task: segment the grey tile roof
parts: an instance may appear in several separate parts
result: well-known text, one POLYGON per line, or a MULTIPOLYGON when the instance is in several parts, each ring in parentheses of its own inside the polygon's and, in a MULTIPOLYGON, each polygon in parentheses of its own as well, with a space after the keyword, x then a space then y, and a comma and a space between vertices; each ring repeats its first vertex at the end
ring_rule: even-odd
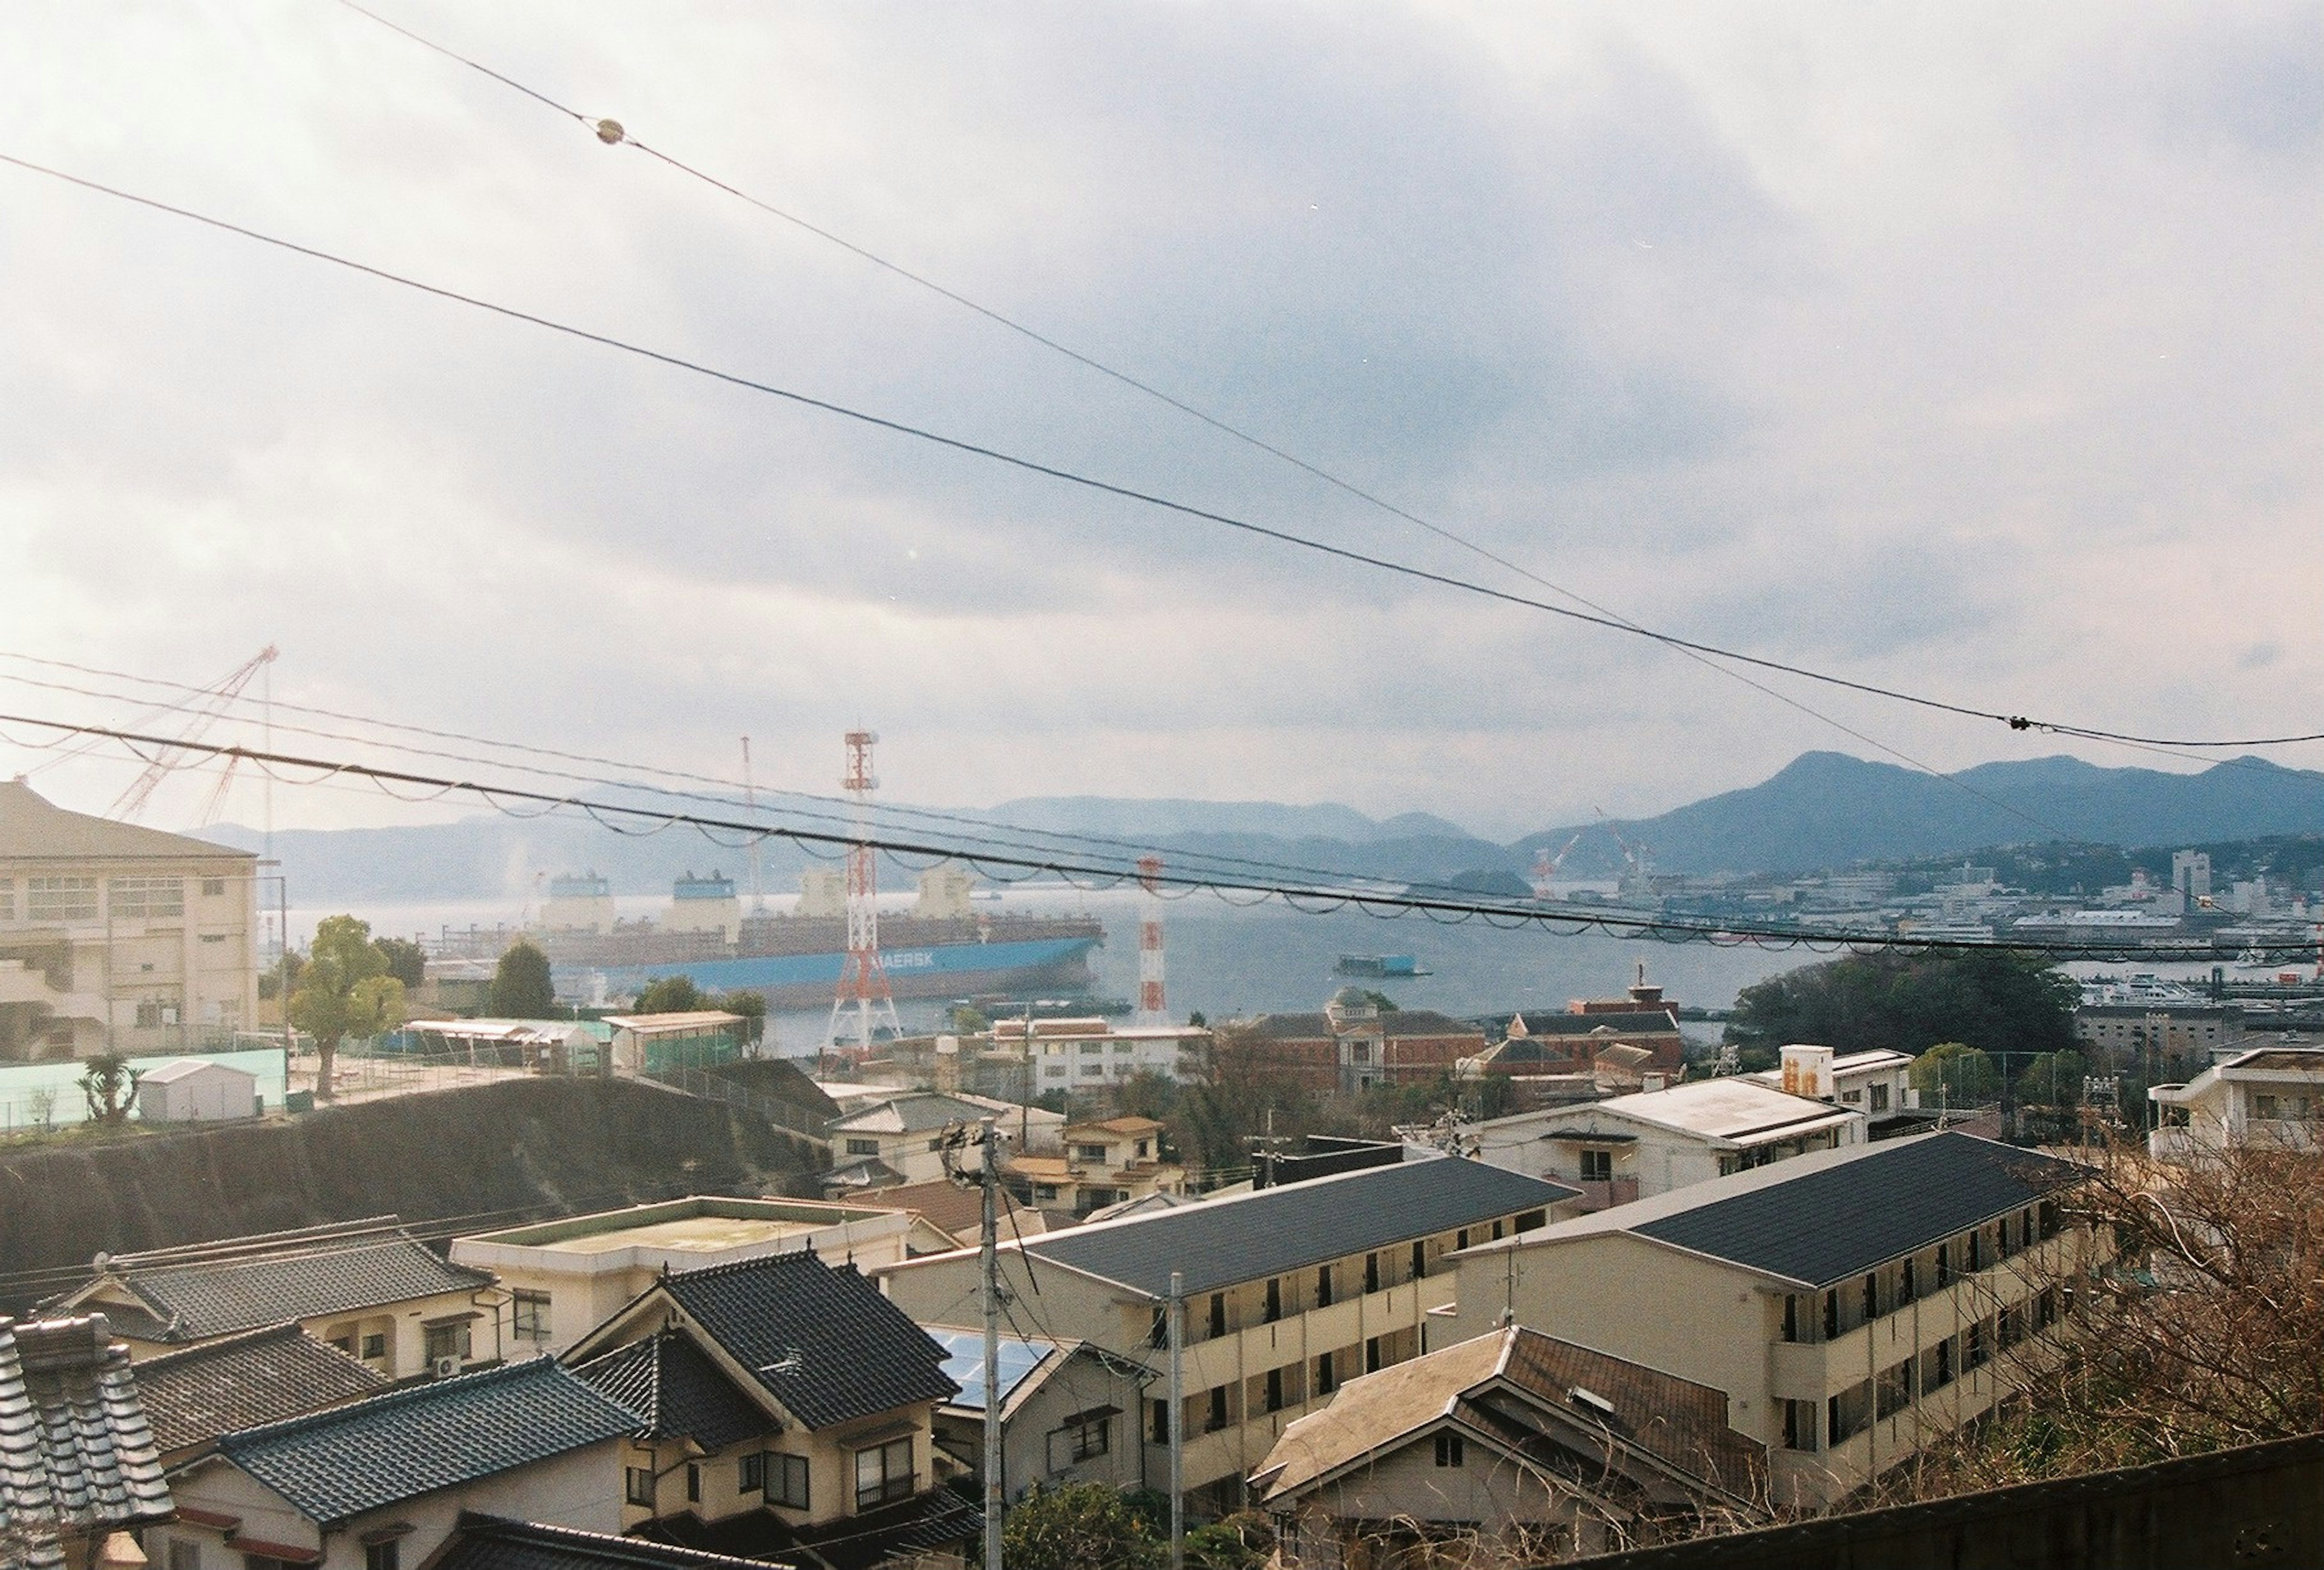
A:
POLYGON ((649 1520, 637 1528, 641 1536, 761 1560, 783 1560, 817 1570, 870 1570, 888 1561, 973 1542, 982 1530, 982 1512, 973 1501, 948 1486, 935 1488, 870 1511, 843 1517, 809 1528, 794 1528, 769 1510, 750 1510, 707 1522, 690 1513, 649 1520))
POLYGON ((769 1570, 766 1561, 740 1558, 631 1537, 618 1537, 464 1512, 447 1542, 430 1559, 425 1570, 769 1570))
POLYGON ((350 1405, 219 1437, 217 1451, 318 1525, 328 1527, 383 1506, 469 1482, 635 1432, 641 1419, 544 1356, 442 1381, 401 1388, 350 1405))
MULTIPOLYGON (((2076 1181, 2082 1174, 2070 1163, 1956 1131, 1945 1131, 1850 1148, 1840 1159, 1803 1157, 1738 1176, 1762 1179, 1747 1187, 1727 1178, 1677 1192, 1696 1201, 1634 1221, 1626 1230, 1817 1288, 1832 1286, 1994 1218, 2021 1209, 2076 1181)), ((1620 1219, 1622 1206, 1600 1214, 1620 1219)))
POLYGON ((490 1273, 449 1263, 398 1227, 392 1217, 332 1228, 122 1256, 105 1261, 98 1276, 116 1279, 143 1304, 151 1320, 118 1315, 123 1334, 165 1342, 191 1342, 298 1319, 355 1311, 441 1293, 474 1291, 493 1284, 490 1273))
POLYGON ((668 1276, 656 1288, 674 1300, 787 1410, 809 1428, 819 1428, 916 1403, 945 1401, 958 1389, 942 1371, 945 1351, 852 1265, 833 1266, 808 1252, 749 1261, 668 1276))
POLYGON ((667 1330, 573 1367, 578 1377, 644 1419, 641 1433, 657 1439, 691 1438, 706 1450, 715 1451, 751 1436, 776 1431, 781 1424, 747 1394, 683 1331, 667 1330))
POLYGON ((293 1320, 151 1358, 137 1366, 138 1381, 157 1445, 166 1455, 204 1445, 222 1434, 275 1422, 379 1392, 389 1381, 358 1360, 309 1335, 293 1320))
POLYGON ((0 1566, 9 1570, 60 1570, 66 1560, 57 1531, 105 1531, 168 1517, 172 1507, 153 1437, 143 1414, 126 1349, 112 1339, 111 1328, 102 1315, 21 1323, 0 1316, 0 1566))
POLYGON ((1156 1299, 1167 1297, 1171 1270, 1184 1271, 1185 1293, 1205 1292, 1579 1197, 1572 1188, 1459 1158, 1434 1158, 1274 1187, 1159 1213, 1078 1227, 1024 1242, 1025 1253, 1113 1281, 1156 1299))

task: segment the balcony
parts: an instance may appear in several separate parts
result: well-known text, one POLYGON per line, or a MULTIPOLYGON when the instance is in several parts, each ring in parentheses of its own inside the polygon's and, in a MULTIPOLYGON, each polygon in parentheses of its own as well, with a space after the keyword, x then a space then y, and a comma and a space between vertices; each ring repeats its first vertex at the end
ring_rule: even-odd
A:
POLYGON ((1577 1212, 1585 1214, 1635 1201, 1639 1197, 1639 1180, 1634 1176, 1600 1179, 1555 1178, 1550 1180, 1568 1184, 1582 1190, 1582 1197, 1577 1205, 1577 1212))

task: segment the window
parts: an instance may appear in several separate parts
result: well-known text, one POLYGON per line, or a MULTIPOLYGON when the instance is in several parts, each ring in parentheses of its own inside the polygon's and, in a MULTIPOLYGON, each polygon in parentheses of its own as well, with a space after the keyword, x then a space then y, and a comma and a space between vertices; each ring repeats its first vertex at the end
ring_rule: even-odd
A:
POLYGON ((1269 1369, 1265 1375, 1265 1409, 1270 1413, 1281 1410, 1285 1404, 1283 1371, 1280 1368, 1269 1369))
POLYGON ((1785 1343, 1795 1344, 1800 1341, 1800 1326, 1799 1298, 1795 1295, 1787 1295, 1784 1299, 1783 1330, 1783 1338, 1785 1343))
POLYGON ((1335 1375, 1334 1354, 1327 1352, 1319 1355, 1315 1361, 1315 1372, 1314 1388, 1317 1395, 1328 1395, 1335 1390, 1337 1382, 1335 1375))
POLYGON ((1330 1306, 1333 1300, 1333 1267, 1326 1263, 1317 1270, 1315 1294, 1315 1306, 1320 1308, 1330 1306))
POLYGON ((1989 1337, 1983 1321, 1969 1324, 1964 1331, 1962 1365, 1965 1371, 1981 1367, 1987 1360, 1987 1348, 1989 1337))
POLYGON ((1941 1290, 1947 1287, 1951 1281, 1950 1253, 1949 1243, 1941 1242, 1936 1248, 1936 1286, 1941 1290))
POLYGON ((172 1538, 170 1541, 167 1558, 168 1570, 201 1570, 201 1545, 197 1541, 172 1538))
POLYGON ((1157 1445, 1167 1445, 1170 1442, 1171 1429, 1169 1406, 1167 1400, 1151 1401, 1151 1442, 1157 1445))
POLYGON ((1983 1248, 1984 1235, 1981 1228, 1969 1234, 1967 1251, 1967 1270, 1972 1273, 1983 1268, 1983 1248))
POLYGON ((1868 1110, 1873 1113, 1882 1113, 1890 1110, 1891 1086, 1886 1084, 1875 1084, 1868 1087, 1869 1101, 1868 1110))
POLYGON ((1823 1335, 1827 1341, 1839 1338, 1840 1332, 1839 1297, 1836 1289, 1822 1293, 1822 1308, 1823 1335))
POLYGON ((1817 1421, 1813 1401, 1792 1399, 1784 1401, 1784 1446, 1790 1450, 1812 1452, 1816 1447, 1817 1421))
POLYGON ((1868 1323, 1879 1317, 1878 1276, 1875 1273, 1865 1276, 1862 1284, 1862 1299, 1863 1319, 1868 1323))
POLYGON ((178 878, 126 877, 111 879, 107 889, 113 918, 126 920, 182 916, 184 910, 183 881, 178 878))
POLYGON ((1427 1274, 1426 1251, 1425 1241, 1416 1241, 1411 1244, 1410 1257, 1411 1279, 1416 1280, 1425 1279, 1427 1274))
POLYGON ((13 920, 14 916, 14 879, 0 879, 0 921, 13 920))
POLYGON ((844 1141, 844 1151, 846 1155, 877 1157, 881 1151, 879 1142, 874 1139, 850 1137, 844 1141))
POLYGON ((1470 1242, 1470 1231, 1464 1228, 1456 1232, 1455 1251, 1467 1249, 1470 1242))
POLYGON ((1264 1323, 1273 1323, 1282 1318, 1283 1309, 1280 1278, 1272 1278, 1268 1280, 1265 1290, 1264 1323))
POLYGON ((1227 1332, 1226 1299, 1223 1292, 1214 1292, 1210 1298, 1208 1314, 1208 1335, 1213 1338, 1223 1337, 1227 1332))
POLYGON ((1440 1432, 1434 1437, 1434 1464, 1441 1468, 1459 1468, 1464 1465, 1463 1436, 1456 1433, 1440 1432))
POLYGON ((164 1005, 161 1000, 150 999, 138 1002, 135 1006, 134 1027, 138 1029, 159 1029, 164 1024, 164 1005))
POLYGON ((1915 1261, 1907 1257, 1900 1265, 1899 1288, 1897 1300, 1900 1306, 1909 1304, 1916 1298, 1915 1261))
POLYGON ((518 1340, 545 1341, 551 1338, 551 1296, 544 1291, 520 1289, 513 1291, 512 1308, 512 1334, 518 1340))
POLYGON ((1581 1153, 1580 1177, 1586 1181, 1610 1181, 1612 1175, 1612 1152, 1609 1150, 1585 1149, 1581 1153))
POLYGON ((400 1570, 400 1540, 392 1538, 383 1542, 364 1545, 364 1559, 365 1570, 400 1570))
POLYGON ((1107 1455, 1111 1449, 1111 1410, 1075 1414, 1067 1418, 1062 1426, 1047 1436, 1047 1471, 1052 1474, 1062 1473, 1076 1464, 1107 1455))
POLYGON ((686 1470, 686 1492, 688 1503, 699 1503, 702 1496, 701 1482, 701 1469, 698 1463, 688 1462, 686 1470))
POLYGON ((1103 1144, 1076 1143, 1074 1148, 1074 1158, 1080 1160, 1102 1164, 1109 1160, 1109 1148, 1103 1144))
POLYGON ((914 1491, 911 1440, 909 1436, 855 1452, 855 1500, 858 1511, 908 1497, 914 1491))
POLYGON ((212 898, 222 897, 226 892, 226 880, 222 878, 206 878, 201 881, 201 894, 205 897, 212 898))
POLYGON ((1521 1213, 1516 1218, 1515 1230, 1520 1233, 1546 1226, 1546 1212, 1541 1208, 1521 1213))
POLYGON ((2255 1116, 2262 1119, 2276 1119, 2279 1115, 2279 1105, 2278 1097, 2273 1094, 2255 1094, 2254 1101, 2255 1116))
POLYGON ((383 1333, 371 1333, 363 1335, 361 1357, 366 1360, 381 1360, 386 1357, 386 1335, 383 1333))
POLYGON ((1056 1201, 1059 1196, 1059 1187, 1055 1184, 1036 1184, 1034 1187, 1034 1196, 1037 1201, 1056 1201))
POLYGON ((328 1339, 327 1344, 341 1352, 353 1356, 355 1350, 354 1338, 351 1334, 328 1339))
POLYGON ((1208 1394, 1208 1411, 1206 1420, 1206 1432, 1216 1432, 1227 1427, 1229 1419, 1228 1393, 1224 1386, 1212 1387, 1208 1394))
POLYGON ((1366 1258, 1364 1291, 1369 1294, 1379 1291, 1382 1285, 1379 1253, 1375 1251, 1368 1254, 1366 1258))
POLYGON ((32 922, 94 921, 97 917, 97 880, 93 877, 53 876, 35 876, 27 879, 26 920, 32 922))
POLYGON ((651 1510, 655 1503, 655 1476, 650 1468, 630 1466, 624 1468, 624 1495, 626 1503, 651 1510))
POLYGON ((445 1358, 465 1359, 471 1354, 470 1325, 463 1321, 454 1324, 426 1326, 424 1330, 424 1355, 430 1363, 445 1358))
POLYGON ((738 1492, 745 1493, 765 1492, 767 1453, 761 1452, 744 1455, 739 1458, 738 1472, 738 1492))
POLYGON ((1876 1417, 1884 1418, 1893 1415, 1910 1403, 1912 1398, 1913 1362, 1907 1359, 1880 1374, 1876 1390, 1876 1417))
POLYGON ((810 1509, 809 1464, 807 1457, 771 1452, 767 1457, 766 1498, 769 1503, 782 1508, 804 1510, 810 1509))
POLYGON ((1365 1345, 1365 1371, 1370 1372, 1378 1371, 1382 1366, 1381 1343, 1379 1336, 1368 1337, 1365 1345))

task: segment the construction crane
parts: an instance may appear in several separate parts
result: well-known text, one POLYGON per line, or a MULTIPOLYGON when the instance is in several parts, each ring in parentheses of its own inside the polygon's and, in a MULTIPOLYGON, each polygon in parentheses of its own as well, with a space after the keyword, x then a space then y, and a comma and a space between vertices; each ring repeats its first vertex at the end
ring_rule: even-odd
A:
POLYGON ((1614 821, 1600 808, 1596 808, 1604 828, 1614 839, 1623 854, 1627 869, 1619 882, 1619 892, 1624 898, 1651 897, 1651 852, 1644 843, 1636 843, 1623 836, 1614 821))
MULTIPOLYGON (((279 657, 277 648, 271 644, 217 681, 170 707, 189 716, 175 739, 183 744, 199 742, 229 710, 250 683, 279 657)), ((106 815, 123 822, 134 821, 146 807, 161 781, 172 772, 209 761, 210 753, 195 754, 181 745, 164 745, 113 803, 106 815)), ((230 758, 207 804, 201 822, 208 826, 221 808, 239 760, 230 758)))
POLYGON ((1583 837, 1583 831, 1577 831, 1553 857, 1545 845, 1537 848, 1532 870, 1531 882, 1535 896, 1539 899, 1554 898, 1554 882, 1566 857, 1583 837))

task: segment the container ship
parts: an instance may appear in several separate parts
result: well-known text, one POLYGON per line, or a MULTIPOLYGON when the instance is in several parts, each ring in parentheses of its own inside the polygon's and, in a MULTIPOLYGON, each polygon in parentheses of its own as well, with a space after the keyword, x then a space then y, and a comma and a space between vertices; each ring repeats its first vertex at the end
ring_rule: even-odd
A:
MULTIPOLYGON (((793 914, 745 913, 733 879, 720 872, 676 879, 668 914, 660 920, 619 920, 608 880, 592 873, 555 878, 538 921, 523 928, 447 932, 438 947, 447 957, 486 961, 521 937, 541 947, 549 958, 559 996, 587 1000, 632 994, 654 978, 685 974, 706 990, 757 992, 776 1010, 827 1006, 835 994, 846 955, 845 873, 838 869, 810 869, 793 914)), ((918 899, 911 910, 880 915, 881 953, 894 994, 899 1000, 1084 993, 1093 984, 1089 955, 1105 940, 1102 925, 1093 917, 1003 913, 975 908, 973 877, 963 869, 940 865, 921 874, 918 899)))

